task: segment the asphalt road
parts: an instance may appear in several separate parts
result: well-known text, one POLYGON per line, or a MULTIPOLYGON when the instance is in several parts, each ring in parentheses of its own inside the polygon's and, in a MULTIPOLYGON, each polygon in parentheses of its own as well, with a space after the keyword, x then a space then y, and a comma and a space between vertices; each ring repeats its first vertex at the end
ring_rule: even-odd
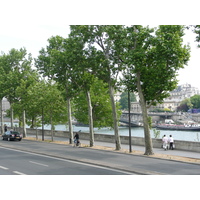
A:
POLYGON ((35 141, 23 140, 21 142, 15 141, 4 141, 0 140, 0 173, 6 173, 17 174, 16 171, 25 174, 72 174, 78 174, 80 175, 85 174, 89 175, 102 174, 140 174, 147 174, 186 175, 200 175, 200 165, 198 164, 187 163, 175 161, 159 159, 150 157, 133 155, 121 153, 102 150, 98 150, 89 148, 75 148, 69 145, 65 145, 48 143, 35 141), (23 152, 16 151, 16 149, 25 151, 23 152), (4 148, 12 148, 14 151, 4 148))
POLYGON ((123 175, 132 174, 127 172, 123 172, 123 171, 95 165, 83 163, 75 161, 43 155, 23 151, 0 147, 0 174, 3 175, 123 175))

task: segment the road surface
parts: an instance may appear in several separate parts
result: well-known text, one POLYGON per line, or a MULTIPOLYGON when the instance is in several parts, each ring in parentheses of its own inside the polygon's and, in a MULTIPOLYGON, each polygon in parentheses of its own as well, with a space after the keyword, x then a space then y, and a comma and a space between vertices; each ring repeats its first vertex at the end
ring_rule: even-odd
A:
POLYGON ((65 159, 61 158, 57 158, 50 156, 33 153, 1 147, 0 148, 0 174, 3 175, 122 175, 133 174, 131 173, 121 171, 123 170, 118 170, 91 164, 88 164, 80 162, 65 159))
POLYGON ((139 156, 130 154, 120 153, 113 151, 98 150, 89 148, 75 148, 69 145, 56 144, 44 142, 24 140, 20 141, 4 141, 0 140, 0 159, 1 173, 4 168, 9 168, 9 170, 4 172, 6 173, 10 170, 13 174, 15 171, 26 174, 80 174, 78 175, 87 174, 136 174, 149 174, 153 175, 155 174, 162 175, 160 174, 171 175, 200 175, 200 165, 198 164, 180 162, 176 161, 159 159, 145 156, 139 156), (11 148, 14 150, 22 150, 25 152, 13 151, 4 148, 11 148), (48 168, 44 166, 48 164, 48 168), (39 156, 35 154, 42 154, 39 156), (25 169, 22 171, 22 167, 25 169))

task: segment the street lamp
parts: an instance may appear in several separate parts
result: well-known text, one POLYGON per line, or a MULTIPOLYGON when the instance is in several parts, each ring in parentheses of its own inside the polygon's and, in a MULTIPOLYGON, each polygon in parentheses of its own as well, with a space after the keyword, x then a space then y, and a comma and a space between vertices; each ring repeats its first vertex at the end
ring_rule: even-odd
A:
POLYGON ((44 141, 44 107, 42 107, 42 141, 44 141))
POLYGON ((128 106, 129 120, 129 152, 131 153, 132 152, 131 141, 131 123, 130 110, 131 107, 130 102, 130 91, 128 87, 128 106))

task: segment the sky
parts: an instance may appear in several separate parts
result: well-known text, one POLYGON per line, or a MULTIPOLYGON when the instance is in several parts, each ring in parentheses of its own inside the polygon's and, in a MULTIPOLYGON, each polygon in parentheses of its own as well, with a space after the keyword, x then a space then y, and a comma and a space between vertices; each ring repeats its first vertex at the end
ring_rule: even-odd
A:
POLYGON ((197 47, 197 42, 195 42, 195 39, 196 35, 189 30, 190 31, 186 31, 186 35, 184 37, 184 41, 185 43, 189 43, 191 50, 190 56, 190 60, 188 62, 187 66, 186 66, 182 69, 179 70, 179 74, 178 79, 180 84, 188 83, 189 84, 200 89, 200 81, 199 77, 200 73, 200 48, 197 47))
MULTIPOLYGON (((173 19, 173 11, 177 7, 173 0, 174 7, 170 7, 170 17, 172 14, 172 20, 168 18, 156 17, 159 13, 165 14, 165 11, 157 9, 154 10, 155 15, 148 11, 148 1, 146 2, 147 6, 144 8, 142 0, 138 7, 143 6, 143 12, 135 12, 134 16, 132 9, 125 5, 131 1, 125 0, 123 6, 117 1, 107 1, 103 0, 95 6, 93 2, 88 0, 84 1, 75 0, 72 2, 64 0, 19 0, 8 0, 1 2, 0 9, 0 52, 8 53, 11 48, 21 49, 24 46, 29 54, 30 52, 35 59, 38 55, 39 50, 47 45, 47 39, 52 36, 59 35, 63 37, 67 37, 69 33, 69 25, 74 24, 132 24, 135 22, 138 24, 160 24, 179 24, 192 24, 184 14, 180 17, 176 11, 173 19), (145 12, 149 17, 141 20, 141 13, 145 12), (173 20, 179 18, 183 19, 180 21, 173 20), (132 11, 130 15, 126 14, 132 11), (136 16, 138 20, 134 20, 136 16), (125 12, 123 8, 126 8, 125 12)), ((195 35, 190 29, 184 38, 184 43, 190 43, 191 49, 191 56, 190 60, 185 68, 180 70, 178 78, 179 84, 183 84, 187 83, 200 89, 199 73, 200 61, 200 48, 197 48, 197 44, 195 41, 195 35)), ((185 5, 188 14, 190 9, 190 5, 185 5)), ((192 13, 196 9, 193 7, 192 13)), ((166 4, 166 11, 168 8, 166 4)))

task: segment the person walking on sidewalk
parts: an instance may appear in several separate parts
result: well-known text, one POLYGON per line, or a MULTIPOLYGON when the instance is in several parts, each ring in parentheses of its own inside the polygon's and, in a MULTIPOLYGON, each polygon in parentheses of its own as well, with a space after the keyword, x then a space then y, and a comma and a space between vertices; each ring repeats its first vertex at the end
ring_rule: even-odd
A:
POLYGON ((168 148, 173 150, 174 148, 174 140, 171 134, 169 138, 169 141, 170 147, 168 148))
POLYGON ((163 147, 165 151, 166 150, 168 149, 168 139, 166 135, 164 135, 162 139, 163 143, 163 147))

